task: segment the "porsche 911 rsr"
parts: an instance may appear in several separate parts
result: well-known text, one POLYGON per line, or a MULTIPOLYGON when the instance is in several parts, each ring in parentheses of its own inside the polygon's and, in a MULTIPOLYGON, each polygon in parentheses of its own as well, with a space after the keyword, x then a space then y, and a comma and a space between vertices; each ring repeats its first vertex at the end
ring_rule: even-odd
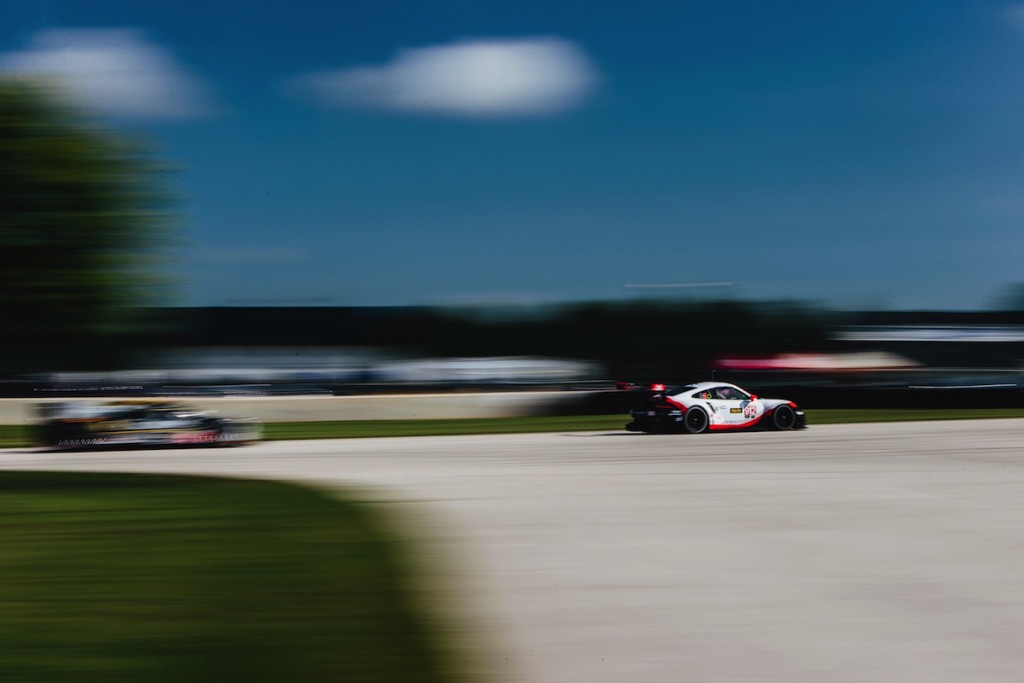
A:
POLYGON ((707 431, 729 431, 770 429, 779 430, 800 429, 806 427, 806 418, 803 411, 790 400, 760 398, 732 384, 717 382, 704 382, 668 388, 663 385, 653 385, 644 402, 630 410, 632 421, 626 425, 626 430, 652 433, 659 432, 680 432, 699 433, 707 431))
POLYGON ((75 402, 44 404, 39 406, 41 420, 37 427, 37 437, 41 446, 56 449, 187 446, 241 444, 258 440, 261 435, 261 425, 257 420, 221 417, 208 412, 195 410, 176 403, 160 401, 117 401, 102 403, 75 402))

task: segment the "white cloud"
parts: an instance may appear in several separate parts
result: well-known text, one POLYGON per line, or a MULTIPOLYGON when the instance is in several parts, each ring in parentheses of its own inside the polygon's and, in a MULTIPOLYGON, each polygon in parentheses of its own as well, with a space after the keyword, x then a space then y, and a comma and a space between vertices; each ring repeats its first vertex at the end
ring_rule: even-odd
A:
POLYGON ((464 117, 529 116, 555 113, 569 109, 583 101, 596 85, 599 75, 586 54, 574 44, 557 38, 533 38, 516 40, 462 41, 447 45, 403 50, 388 64, 309 74, 296 79, 295 85, 324 103, 335 106, 355 106, 464 117))
POLYGON ((35 34, 28 50, 0 55, 0 74, 43 78, 65 90, 76 103, 101 113, 128 118, 159 119, 185 119, 205 115, 211 111, 205 86, 182 66, 169 51, 148 41, 142 32, 134 29, 50 29, 35 34))

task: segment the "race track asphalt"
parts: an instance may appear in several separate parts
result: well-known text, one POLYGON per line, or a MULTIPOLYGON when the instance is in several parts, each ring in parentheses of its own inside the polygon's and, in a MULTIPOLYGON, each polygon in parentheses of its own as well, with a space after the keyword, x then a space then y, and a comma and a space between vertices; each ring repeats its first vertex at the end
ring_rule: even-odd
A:
POLYGON ((656 436, 619 432, 272 442, 239 448, 58 454, 0 451, 0 469, 166 472, 290 479, 328 487, 343 484, 385 507, 433 566, 432 578, 422 587, 459 638, 476 651, 471 667, 493 683, 556 683, 716 681, 964 682, 1021 680, 1024 675, 1024 419, 819 426, 791 433, 656 436))

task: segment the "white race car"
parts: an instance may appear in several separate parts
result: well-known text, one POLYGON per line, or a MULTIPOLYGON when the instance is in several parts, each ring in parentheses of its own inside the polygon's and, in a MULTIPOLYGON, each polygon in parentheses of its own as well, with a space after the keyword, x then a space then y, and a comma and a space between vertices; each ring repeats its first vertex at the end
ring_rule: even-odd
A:
POLYGON ((626 425, 626 430, 652 433, 685 431, 691 433, 701 433, 707 431, 728 431, 770 429, 781 430, 800 429, 806 427, 806 418, 803 411, 792 401, 781 399, 765 399, 749 393, 735 385, 721 382, 702 382, 694 384, 670 387, 658 384, 652 385, 645 401, 630 411, 632 422, 626 425))

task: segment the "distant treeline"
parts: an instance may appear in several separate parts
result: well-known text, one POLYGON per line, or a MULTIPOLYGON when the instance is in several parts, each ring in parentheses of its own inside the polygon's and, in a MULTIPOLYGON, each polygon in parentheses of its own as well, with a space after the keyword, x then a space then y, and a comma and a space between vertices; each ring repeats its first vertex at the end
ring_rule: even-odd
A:
MULTIPOLYGON (((717 360, 730 357, 765 357, 777 354, 863 350, 836 337, 837 330, 862 326, 993 326, 1024 327, 1024 311, 968 312, 831 312, 799 303, 729 302, 597 302, 534 308, 332 307, 217 307, 145 309, 138 317, 144 323, 115 343, 91 346, 88 339, 39 334, 0 336, 5 375, 42 371, 147 367, 155 352, 178 348, 338 348, 369 349, 400 357, 464 357, 537 356, 586 360, 601 364, 609 378, 637 381, 689 381, 706 375, 717 360)), ((871 350, 888 350, 932 367, 1017 366, 1024 355, 1024 344, 1017 343, 871 344, 871 350)))
POLYGON ((837 334, 840 330, 900 327, 934 329, 1024 328, 1024 310, 958 312, 926 311, 836 312, 796 302, 772 303, 728 300, 711 302, 628 301, 570 304, 540 308, 325 307, 243 307, 162 309, 163 329, 170 332, 159 340, 162 345, 200 347, 345 347, 378 349, 397 355, 443 357, 541 356, 589 360, 606 368, 609 378, 637 381, 689 381, 706 375, 720 358, 765 357, 783 353, 818 353, 864 351, 889 351, 929 367, 1015 368, 1024 360, 1024 345, 1018 341, 981 343, 967 341, 851 343, 837 334))
POLYGON ((769 305, 730 301, 710 303, 599 303, 568 305, 543 309, 446 309, 419 307, 333 307, 277 308, 244 307, 165 309, 165 329, 171 333, 162 341, 173 346, 208 347, 356 347, 435 357, 540 356, 589 360, 602 364, 612 377, 646 381, 650 379, 673 381, 676 377, 665 377, 668 368, 680 380, 707 372, 715 359, 727 356, 819 351, 829 347, 829 316, 797 304, 769 305))

